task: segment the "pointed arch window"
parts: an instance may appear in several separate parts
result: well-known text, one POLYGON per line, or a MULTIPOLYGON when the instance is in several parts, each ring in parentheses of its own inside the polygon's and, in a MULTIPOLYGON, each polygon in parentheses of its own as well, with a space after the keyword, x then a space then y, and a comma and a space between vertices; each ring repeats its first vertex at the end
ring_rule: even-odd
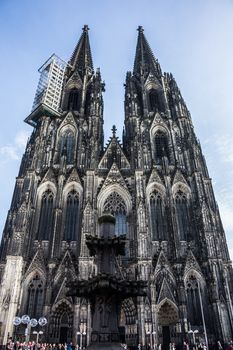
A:
POLYGON ((139 88, 136 92, 135 97, 136 106, 138 114, 142 111, 143 107, 143 103, 142 94, 139 88))
POLYGON ((47 190, 47 191, 43 193, 41 200, 41 205, 39 222, 38 231, 38 240, 49 240, 51 236, 53 225, 53 206, 54 196, 51 190, 47 190))
POLYGON ((115 232, 117 236, 119 236, 127 233, 127 225, 126 216, 127 212, 125 203, 121 196, 116 192, 112 192, 108 197, 105 202, 103 212, 107 212, 112 214, 115 218, 116 219, 115 232))
POLYGON ((151 112, 155 112, 159 110, 160 104, 159 95, 158 93, 155 89, 151 89, 149 92, 149 111, 151 112))
POLYGON ((79 210, 80 212, 79 205, 79 196, 77 192, 73 190, 73 191, 69 192, 68 196, 67 197, 66 208, 65 225, 64 236, 64 240, 71 241, 77 240, 79 228, 79 210))
POLYGON ((165 234, 163 212, 163 203, 161 195, 157 192, 153 192, 150 196, 150 212, 151 220, 152 240, 156 241, 165 239, 165 234))
POLYGON ((68 110, 73 110, 78 111, 80 109, 81 105, 81 94, 79 90, 77 89, 73 89, 69 92, 68 103, 68 110))
POLYGON ((159 164, 162 162, 162 157, 166 156, 168 159, 169 161, 169 154, 168 139, 166 133, 160 130, 156 132, 154 139, 155 157, 155 162, 159 164))
POLYGON ((66 341, 70 342, 72 339, 73 312, 70 306, 67 302, 62 302, 60 303, 54 307, 54 311, 51 314, 50 321, 49 326, 50 324, 50 334, 51 338, 60 339, 58 340, 62 343, 66 341))
POLYGON ((68 164, 72 164, 74 159, 74 155, 75 141, 74 133, 72 130, 68 129, 61 134, 59 142, 59 152, 60 158, 64 155, 66 156, 67 162, 68 164))
POLYGON ((90 90, 88 90, 86 94, 85 105, 85 115, 87 116, 90 111, 91 103, 91 95, 92 95, 90 90))
POLYGON ((27 300, 26 309, 26 314, 30 315, 31 318, 37 318, 41 317, 42 314, 43 316, 43 311, 44 291, 44 284, 41 278, 37 273, 29 283, 28 286, 27 300))
POLYGON ((180 240, 184 241, 187 240, 187 239, 189 235, 189 224, 188 207, 187 198, 185 194, 181 191, 179 191, 176 193, 175 200, 176 214, 178 230, 179 232, 180 240))
POLYGON ((199 283, 196 277, 195 276, 191 275, 186 282, 187 305, 187 309, 188 321, 191 325, 192 326, 202 326, 201 309, 200 296, 198 283, 199 283))

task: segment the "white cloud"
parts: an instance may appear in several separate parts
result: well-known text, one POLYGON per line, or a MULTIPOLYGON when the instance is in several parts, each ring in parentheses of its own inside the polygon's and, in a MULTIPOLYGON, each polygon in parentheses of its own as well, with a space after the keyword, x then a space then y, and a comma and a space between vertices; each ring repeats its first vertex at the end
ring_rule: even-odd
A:
POLYGON ((230 248, 229 251, 230 258, 233 262, 233 248, 230 248))
POLYGON ((16 161, 20 160, 22 152, 24 149, 26 145, 29 135, 28 131, 24 130, 20 130, 16 135, 14 139, 14 142, 11 144, 0 146, 0 162, 5 163, 9 161, 16 161))
POLYGON ((16 135, 15 139, 15 143, 18 148, 20 148, 24 149, 27 142, 29 136, 29 132, 25 130, 23 130, 19 131, 16 135))
POLYGON ((216 143, 217 149, 219 153, 222 157, 222 159, 224 162, 228 162, 233 164, 233 139, 231 135, 221 135, 219 138, 219 135, 216 139, 216 143))
POLYGON ((225 203, 219 202, 219 205, 221 217, 223 224, 225 230, 233 232, 233 203, 232 205, 228 205, 228 203, 225 203))
POLYGON ((10 145, 8 146, 4 146, 0 147, 0 149, 1 161, 5 162, 9 160, 19 160, 19 156, 18 156, 16 147, 10 145))

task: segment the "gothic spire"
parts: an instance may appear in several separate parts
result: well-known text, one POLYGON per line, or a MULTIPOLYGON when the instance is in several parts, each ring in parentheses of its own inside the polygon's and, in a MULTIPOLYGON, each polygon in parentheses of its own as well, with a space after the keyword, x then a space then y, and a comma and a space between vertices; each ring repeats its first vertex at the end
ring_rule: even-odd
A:
POLYGON ((150 72, 156 76, 159 77, 161 76, 161 70, 160 66, 158 62, 155 58, 147 40, 144 34, 144 30, 142 26, 139 26, 137 30, 138 30, 138 39, 137 44, 133 71, 134 75, 143 75, 150 72))
POLYGON ((83 30, 83 32, 76 46, 69 62, 69 63, 72 67, 73 70, 77 69, 80 72, 85 72, 86 67, 87 68, 91 68, 89 69, 93 70, 93 64, 90 45, 89 39, 88 32, 89 29, 87 25, 84 25, 83 30))

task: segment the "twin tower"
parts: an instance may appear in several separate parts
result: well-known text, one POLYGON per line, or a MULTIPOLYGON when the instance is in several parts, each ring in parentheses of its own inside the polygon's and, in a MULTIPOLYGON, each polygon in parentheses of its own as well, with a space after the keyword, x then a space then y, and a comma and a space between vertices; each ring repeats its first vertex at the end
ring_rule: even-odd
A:
POLYGON ((138 37, 133 72, 127 72, 125 87, 125 117, 122 144, 117 138, 115 125, 112 130, 112 134, 105 148, 103 134, 103 96, 104 87, 99 70, 94 71, 87 26, 84 26, 82 34, 68 65, 53 55, 41 69, 41 75, 32 111, 25 121, 34 127, 23 156, 3 234, 0 252, 0 342, 5 344, 9 335, 23 338, 24 326, 13 327, 13 317, 27 314, 32 318, 47 317, 48 323, 43 330, 44 341, 55 343, 71 341, 89 345, 92 326, 90 302, 84 297, 67 297, 67 283, 90 278, 98 274, 98 265, 94 257, 90 256, 85 241, 87 235, 99 235, 98 217, 110 212, 116 218, 115 235, 127 237, 125 256, 118 257, 115 262, 120 280, 143 280, 147 282, 147 296, 126 298, 118 308, 118 324, 121 340, 133 349, 139 342, 142 346, 163 344, 165 350, 171 341, 180 346, 185 340, 192 342, 192 330, 200 340, 212 344, 217 340, 229 341, 232 337, 233 324, 232 289, 232 270, 224 232, 204 157, 195 134, 190 114, 172 74, 163 72, 146 39, 142 27, 138 27, 138 37))

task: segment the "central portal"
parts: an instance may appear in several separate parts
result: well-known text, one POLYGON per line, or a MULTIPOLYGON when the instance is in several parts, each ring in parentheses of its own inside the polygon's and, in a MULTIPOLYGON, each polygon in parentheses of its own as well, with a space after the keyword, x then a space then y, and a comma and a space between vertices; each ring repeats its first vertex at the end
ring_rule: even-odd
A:
POLYGON ((162 346, 162 350, 168 350, 169 348, 169 344, 171 343, 170 328, 169 326, 163 326, 162 329, 162 342, 163 342, 162 346))
POLYGON ((115 236, 115 219, 111 214, 106 214, 99 218, 99 235, 86 235, 86 244, 89 250, 91 256, 94 256, 97 267, 97 274, 86 280, 79 280, 69 283, 69 296, 84 296, 90 300, 92 315, 91 344, 87 348, 100 350, 104 349, 115 350, 122 350, 120 343, 124 336, 119 329, 119 322, 118 313, 120 304, 124 303, 128 298, 142 296, 146 296, 146 282, 135 279, 129 280, 118 276, 117 256, 123 256, 125 253, 126 236, 115 236))
POLYGON ((178 309, 176 305, 170 300, 169 299, 165 299, 159 304, 158 313, 158 325, 161 326, 162 330, 162 337, 160 337, 159 341, 162 345, 162 350, 169 350, 169 345, 172 341, 171 336, 171 330, 172 326, 176 325, 179 319, 178 314, 178 309))

